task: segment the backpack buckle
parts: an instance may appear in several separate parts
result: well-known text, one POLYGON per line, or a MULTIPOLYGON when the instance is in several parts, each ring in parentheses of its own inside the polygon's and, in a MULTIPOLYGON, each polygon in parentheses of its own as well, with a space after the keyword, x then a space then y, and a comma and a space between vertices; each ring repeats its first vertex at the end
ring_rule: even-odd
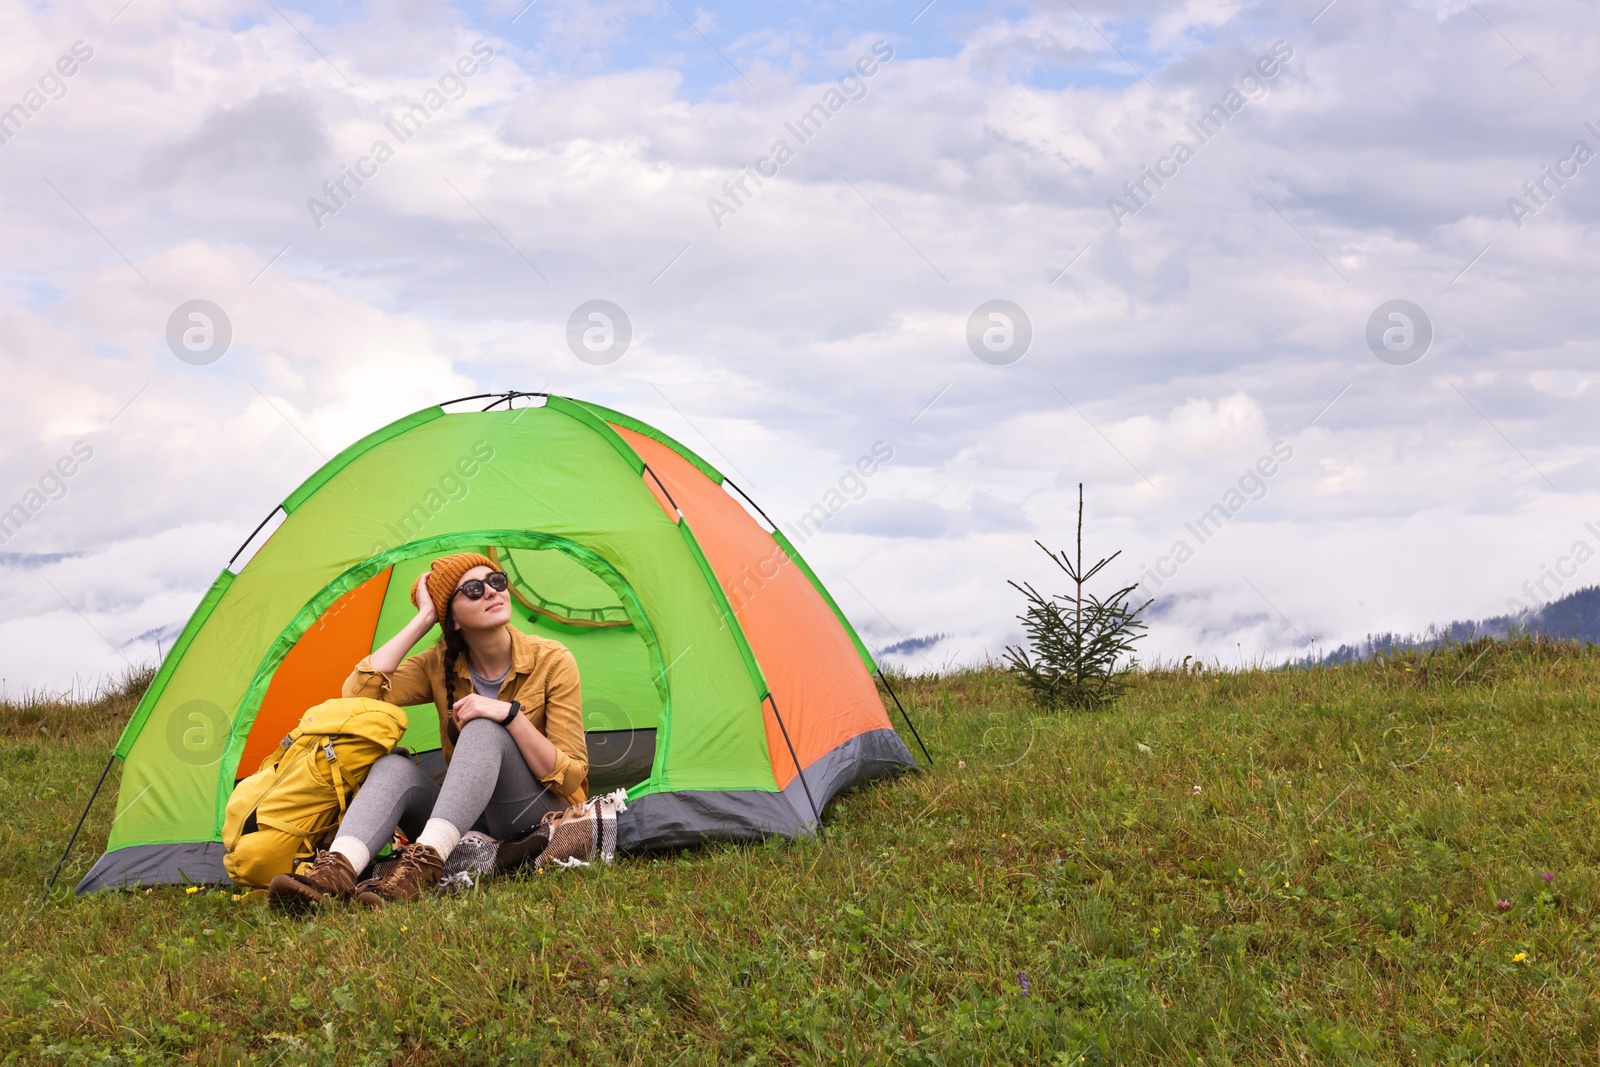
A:
POLYGON ((325 760, 330 763, 336 762, 337 759, 331 738, 325 742, 325 760))

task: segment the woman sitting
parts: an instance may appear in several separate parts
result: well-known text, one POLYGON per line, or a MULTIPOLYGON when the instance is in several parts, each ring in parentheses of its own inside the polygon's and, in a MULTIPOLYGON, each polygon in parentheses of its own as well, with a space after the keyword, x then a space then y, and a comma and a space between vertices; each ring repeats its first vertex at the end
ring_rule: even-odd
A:
POLYGON ((411 591, 419 612, 400 632, 358 664, 342 688, 345 697, 369 697, 404 706, 432 700, 438 708, 446 768, 441 781, 428 776, 409 756, 394 752, 377 760, 350 805, 328 850, 319 850, 307 873, 279 875, 269 885, 269 901, 292 911, 335 898, 375 905, 415 898, 441 880, 444 862, 462 835, 483 815, 492 836, 505 839, 535 827, 546 813, 586 800, 588 766, 578 671, 572 652, 556 641, 526 634, 511 626, 507 577, 480 553, 462 553, 435 560, 411 591), (399 826, 412 841, 386 876, 357 884, 356 878, 399 826), (401 659, 440 620, 442 638, 424 652, 401 659))

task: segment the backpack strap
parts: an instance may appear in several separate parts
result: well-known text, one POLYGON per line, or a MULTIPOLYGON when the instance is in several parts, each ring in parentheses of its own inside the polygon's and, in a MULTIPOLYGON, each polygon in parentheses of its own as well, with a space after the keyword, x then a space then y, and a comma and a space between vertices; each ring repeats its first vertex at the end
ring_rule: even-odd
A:
POLYGON ((341 815, 347 810, 350 792, 347 782, 343 774, 340 762, 331 736, 324 738, 324 756, 329 765, 328 769, 337 795, 339 811, 341 815))
POLYGON ((297 839, 303 844, 305 855, 311 856, 316 854, 316 842, 324 831, 312 834, 293 824, 252 813, 259 826, 277 830, 297 839))
MULTIPOLYGON (((308 831, 297 825, 266 816, 261 816, 258 809, 253 809, 249 818, 257 829, 263 827, 277 830, 299 840, 302 845, 301 855, 314 856, 317 850, 317 842, 327 829, 308 831)), ((320 749, 329 765, 330 776, 336 792, 341 817, 347 808, 351 792, 342 772, 331 736, 323 735, 320 749)), ((284 738, 285 742, 292 742, 294 735, 284 738)), ((281 749, 279 755, 287 751, 286 747, 281 749)))

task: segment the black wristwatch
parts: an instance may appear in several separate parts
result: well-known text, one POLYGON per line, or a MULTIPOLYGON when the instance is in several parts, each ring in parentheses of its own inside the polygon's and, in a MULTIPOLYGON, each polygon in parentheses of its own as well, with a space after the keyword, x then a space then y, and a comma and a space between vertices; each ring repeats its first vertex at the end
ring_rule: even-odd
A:
POLYGON ((519 701, 512 700, 506 716, 498 723, 504 727, 508 727, 510 722, 521 712, 521 705, 519 701))

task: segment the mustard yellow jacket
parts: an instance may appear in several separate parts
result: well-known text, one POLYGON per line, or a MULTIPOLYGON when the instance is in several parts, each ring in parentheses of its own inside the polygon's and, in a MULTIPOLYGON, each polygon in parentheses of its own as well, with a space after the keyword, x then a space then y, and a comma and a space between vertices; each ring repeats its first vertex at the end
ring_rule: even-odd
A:
MULTIPOLYGON (((558 754, 552 772, 540 779, 571 805, 586 801, 588 764, 578 667, 572 653, 561 642, 528 634, 508 625, 512 641, 512 665, 497 695, 501 701, 520 700, 522 715, 554 744, 558 754)), ((390 675, 373 669, 370 656, 360 661, 343 685, 343 696, 375 698, 404 707, 431 700, 438 710, 440 739, 447 762, 454 751, 448 731, 451 712, 446 700, 443 641, 405 659, 390 675)), ((475 692, 465 654, 455 663, 455 699, 475 692)))

